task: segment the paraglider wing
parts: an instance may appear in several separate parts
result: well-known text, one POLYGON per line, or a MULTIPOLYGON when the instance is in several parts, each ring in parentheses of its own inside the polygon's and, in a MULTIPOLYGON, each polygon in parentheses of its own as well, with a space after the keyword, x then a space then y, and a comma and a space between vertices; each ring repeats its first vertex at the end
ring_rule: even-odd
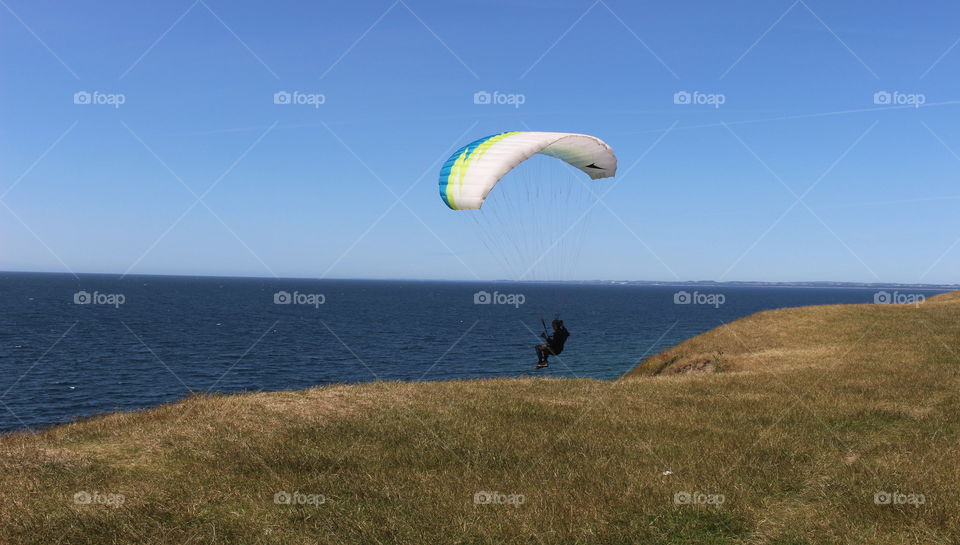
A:
POLYGON ((440 172, 439 187, 441 198, 451 209, 458 210, 480 209, 490 191, 511 169, 538 153, 558 158, 584 172, 593 180, 614 176, 617 166, 617 160, 611 148, 600 139, 589 135, 570 133, 513 131, 490 136, 474 141, 455 152, 444 164, 440 172))

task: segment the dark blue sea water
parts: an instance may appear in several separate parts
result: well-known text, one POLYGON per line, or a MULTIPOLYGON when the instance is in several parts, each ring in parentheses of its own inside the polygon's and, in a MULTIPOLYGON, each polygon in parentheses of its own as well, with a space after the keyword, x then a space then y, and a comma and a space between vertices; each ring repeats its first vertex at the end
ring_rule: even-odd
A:
POLYGON ((265 279, 233 278, 84 275, 0 273, 0 431, 40 427, 114 409, 136 409, 176 400, 193 391, 233 392, 306 388, 316 385, 377 380, 434 380, 531 374, 541 315, 549 321, 558 310, 572 334, 564 353, 540 374, 611 379, 621 375, 646 356, 713 327, 763 309, 816 304, 873 302, 875 289, 829 288, 676 287, 654 286, 265 279), (718 293, 726 299, 720 304, 674 304, 680 289, 701 298, 718 293), (475 304, 475 295, 483 289, 503 302, 522 300, 522 304, 475 304))

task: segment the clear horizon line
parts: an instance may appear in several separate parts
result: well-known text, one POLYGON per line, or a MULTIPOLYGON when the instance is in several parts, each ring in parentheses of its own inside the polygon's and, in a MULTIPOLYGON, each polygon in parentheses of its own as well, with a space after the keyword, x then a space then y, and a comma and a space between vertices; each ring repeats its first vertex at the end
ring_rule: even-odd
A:
MULTIPOLYGON (((435 282, 451 282, 476 284, 485 282, 526 284, 535 283, 638 283, 670 285, 709 284, 766 284, 786 286, 807 286, 811 284, 828 284, 852 286, 920 286, 933 288, 960 289, 960 284, 951 284, 916 282, 880 282, 829 280, 792 280, 788 281, 768 280, 713 280, 709 279, 681 280, 620 279, 614 278, 535 280, 485 279, 414 278, 404 277, 329 277, 295 276, 277 277, 256 275, 189 273, 133 273, 124 276, 131 277, 215 278, 230 279, 259 279, 272 281, 281 280, 382 281, 435 282)), ((12 270, 2 269, 0 274, 43 274, 75 276, 71 273, 60 271, 12 270)), ((125 275, 113 272, 76 272, 76 276, 82 275, 95 276, 116 276, 118 280, 125 275)))

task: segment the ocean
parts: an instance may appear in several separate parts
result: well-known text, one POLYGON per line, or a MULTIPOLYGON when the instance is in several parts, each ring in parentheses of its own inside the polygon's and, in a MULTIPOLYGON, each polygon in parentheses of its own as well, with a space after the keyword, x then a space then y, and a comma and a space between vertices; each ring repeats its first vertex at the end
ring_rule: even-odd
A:
POLYGON ((84 275, 0 272, 0 432, 35 429, 108 411, 140 409, 179 399, 193 392, 243 392, 300 389, 318 385, 384 380, 420 381, 532 375, 616 379, 645 357, 699 333, 760 310, 801 305, 874 302, 876 288, 661 286, 537 283, 280 279, 149 276, 84 275), (548 323, 558 313, 572 334, 563 353, 546 370, 532 371, 542 318, 548 323))

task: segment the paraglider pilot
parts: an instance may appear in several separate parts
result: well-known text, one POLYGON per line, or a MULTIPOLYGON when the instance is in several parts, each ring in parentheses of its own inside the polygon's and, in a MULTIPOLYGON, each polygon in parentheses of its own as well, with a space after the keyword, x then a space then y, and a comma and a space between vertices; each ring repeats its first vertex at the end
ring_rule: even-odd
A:
POLYGON ((535 347, 538 358, 537 370, 548 366, 548 357, 552 355, 559 355, 563 350, 566 341, 570 334, 564 325, 562 320, 554 319, 551 324, 553 331, 552 335, 547 334, 546 330, 540 335, 546 342, 535 347))

